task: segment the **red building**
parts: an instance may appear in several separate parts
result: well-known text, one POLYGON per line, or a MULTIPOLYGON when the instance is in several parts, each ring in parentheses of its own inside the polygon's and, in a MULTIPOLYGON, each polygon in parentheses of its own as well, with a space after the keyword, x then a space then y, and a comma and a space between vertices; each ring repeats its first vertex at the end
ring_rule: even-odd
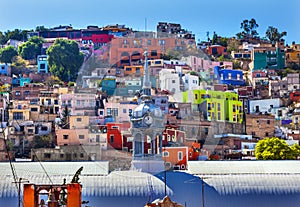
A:
POLYGON ((124 131, 128 131, 130 127, 130 123, 108 123, 106 124, 107 134, 107 139, 108 147, 120 150, 123 150, 125 146, 130 152, 130 149, 132 149, 132 143, 130 139, 131 135, 124 134, 124 131))
POLYGON ((291 92, 290 95, 290 100, 294 102, 296 102, 300 100, 300 91, 294 91, 296 92, 291 92))
POLYGON ((95 47, 99 47, 105 45, 111 41, 114 37, 114 35, 108 34, 91 34, 91 36, 86 36, 82 37, 82 43, 93 43, 95 47))
POLYGON ((219 56, 223 55, 227 55, 228 53, 226 49, 226 47, 219 45, 211 45, 213 46, 209 46, 207 49, 207 53, 210 55, 219 56))
POLYGON ((175 125, 169 125, 171 124, 167 125, 163 133, 163 137, 162 142, 163 146, 167 146, 169 142, 173 142, 182 143, 185 141, 186 133, 184 131, 178 130, 179 126, 175 125))
POLYGON ((115 149, 122 150, 123 146, 123 140, 121 131, 123 126, 123 124, 121 123, 108 123, 106 124, 107 128, 107 138, 108 148, 110 148, 110 147, 115 149))

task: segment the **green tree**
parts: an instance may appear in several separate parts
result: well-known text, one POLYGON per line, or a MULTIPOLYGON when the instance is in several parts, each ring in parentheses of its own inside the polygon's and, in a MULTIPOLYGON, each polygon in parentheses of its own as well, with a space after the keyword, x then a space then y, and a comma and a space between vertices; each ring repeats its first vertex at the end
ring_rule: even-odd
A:
POLYGON ((21 69, 26 67, 26 61, 19 56, 16 56, 12 58, 12 67, 16 68, 21 69))
POLYGON ((49 31, 51 29, 47 28, 43 27, 45 26, 37 26, 35 30, 37 32, 49 31))
POLYGON ((8 30, 8 31, 4 33, 5 38, 3 40, 2 44, 4 44, 10 39, 22 41, 27 41, 27 34, 28 30, 24 30, 16 29, 12 31, 8 30))
POLYGON ((67 82, 71 81, 75 82, 78 74, 78 72, 82 64, 84 59, 84 55, 79 51, 78 43, 72 40, 58 39, 56 40, 55 40, 54 44, 47 49, 48 61, 49 61, 50 71, 56 76, 57 76, 63 81, 67 82))
POLYGON ((41 53, 42 45, 44 41, 42 38, 35 36, 31 38, 26 42, 19 46, 18 51, 22 58, 23 58, 26 60, 36 59, 38 55, 42 54, 41 53))
POLYGON ((298 158, 300 152, 300 148, 298 144, 294 145, 295 146, 290 146, 283 140, 276 137, 272 137, 274 138, 265 138, 259 141, 258 142, 255 148, 255 155, 258 160, 288 160, 297 159, 297 156, 298 158))
POLYGON ((288 34, 287 33, 286 31, 280 32, 279 32, 277 28, 270 26, 269 26, 266 32, 266 36, 270 41, 274 43, 274 42, 278 41, 288 34))
POLYGON ((18 55, 17 50, 12 46, 7 46, 7 47, 0 49, 0 62, 7 63, 12 63, 12 59, 16 56, 18 55))
POLYGON ((236 53, 239 49, 239 41, 237 39, 233 38, 230 39, 226 42, 228 43, 227 46, 227 52, 231 53, 232 51, 236 51, 236 53))
POLYGON ((253 18, 250 20, 243 20, 243 22, 241 22, 241 24, 240 28, 244 30, 243 31, 239 33, 237 33, 237 37, 240 39, 247 39, 251 37, 254 38, 252 37, 256 37, 258 36, 258 32, 255 30, 260 26, 255 22, 257 21, 253 18))
POLYGON ((212 41, 212 45, 218 44, 217 43, 218 36, 215 31, 213 33, 212 41))
POLYGON ((6 43, 5 41, 5 37, 3 33, 0 31, 0 45, 2 45, 6 43))
POLYGON ((44 148, 51 147, 52 141, 52 139, 50 135, 43 135, 41 136, 35 136, 32 143, 33 148, 37 149, 38 148, 44 148))
POLYGON ((161 58, 165 60, 172 60, 170 59, 175 60, 173 59, 178 60, 182 57, 181 56, 180 52, 172 49, 168 49, 167 52, 161 55, 161 58))

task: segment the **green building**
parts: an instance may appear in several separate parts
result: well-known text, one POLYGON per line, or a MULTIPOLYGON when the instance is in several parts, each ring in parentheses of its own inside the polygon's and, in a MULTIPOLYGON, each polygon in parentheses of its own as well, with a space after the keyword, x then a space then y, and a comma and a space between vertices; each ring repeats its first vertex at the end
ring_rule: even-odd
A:
POLYGON ((243 112, 242 101, 238 101, 238 94, 231 92, 214 91, 199 89, 192 91, 191 96, 189 96, 189 91, 183 93, 183 102, 187 103, 188 102, 192 102, 192 111, 199 111, 203 113, 205 119, 210 121, 214 120, 219 121, 227 121, 237 123, 243 123, 243 112))
POLYGON ((285 55, 284 51, 279 48, 276 48, 276 50, 271 50, 269 51, 261 49, 255 49, 252 54, 253 54, 253 70, 257 70, 269 68, 270 69, 283 69, 285 66, 285 55))

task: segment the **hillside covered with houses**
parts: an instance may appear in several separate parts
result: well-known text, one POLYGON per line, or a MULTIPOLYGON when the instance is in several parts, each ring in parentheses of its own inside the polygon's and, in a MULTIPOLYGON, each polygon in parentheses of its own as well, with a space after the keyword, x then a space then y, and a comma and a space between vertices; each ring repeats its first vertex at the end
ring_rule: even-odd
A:
MULTIPOLYGON (((289 145, 299 144, 300 92, 300 45, 294 42, 290 45, 285 44, 284 33, 274 32, 274 28, 266 32, 267 38, 260 38, 254 32, 256 27, 245 28, 234 37, 220 37, 215 33, 204 41, 196 41, 194 34, 175 23, 159 22, 156 31, 134 31, 124 25, 89 26, 85 29, 75 29, 70 26, 61 26, 54 28, 46 28, 40 27, 33 31, 26 31, 26 38, 8 39, 2 38, 0 53, 0 116, 1 120, 0 161, 16 160, 25 158, 34 161, 65 161, 110 160, 110 169, 124 168, 128 170, 133 146, 132 139, 130 116, 141 101, 141 94, 144 76, 144 52, 148 50, 148 63, 153 103, 161 109, 165 115, 162 143, 163 149, 162 155, 167 168, 186 170, 188 160, 204 160, 255 159, 255 147, 258 141, 267 138, 277 137, 283 140, 289 145), (79 50, 75 57, 66 49, 69 43, 73 51, 79 50), (15 52, 12 58, 6 58, 8 49, 15 52), (65 61, 71 63, 66 66, 65 61), (58 48, 60 53, 54 51, 58 48)), ((144 148, 145 154, 151 154, 150 142, 146 142, 144 148)))

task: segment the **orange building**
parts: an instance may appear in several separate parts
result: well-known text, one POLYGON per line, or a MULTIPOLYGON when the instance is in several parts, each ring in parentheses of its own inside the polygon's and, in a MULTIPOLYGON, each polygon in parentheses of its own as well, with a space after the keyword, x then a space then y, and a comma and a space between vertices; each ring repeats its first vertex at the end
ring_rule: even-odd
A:
POLYGON ((112 39, 109 54, 109 63, 114 65, 115 63, 117 67, 122 67, 136 64, 140 64, 142 59, 144 59, 143 54, 147 47, 148 53, 148 59, 159 59, 163 53, 170 49, 178 50, 178 51, 193 47, 196 45, 195 40, 191 39, 187 39, 174 37, 156 38, 139 38, 125 37, 116 38, 112 39))
POLYGON ((162 151, 163 151, 162 155, 165 162, 165 167, 168 169, 174 169, 181 170, 185 170, 187 166, 188 154, 188 147, 184 146, 179 146, 177 147, 163 147, 162 151))
POLYGON ((55 185, 56 184, 46 185, 24 184, 23 200, 23 206, 26 207, 37 207, 41 206, 56 207, 61 206, 58 202, 63 200, 67 204, 63 206, 70 207, 81 207, 82 197, 82 188, 80 184, 78 183, 69 183, 71 184, 55 185), (40 201, 40 196, 43 192, 43 191, 48 193, 48 201, 46 201, 42 199, 40 201))
POLYGON ((131 66, 124 66, 124 74, 125 76, 138 77, 143 76, 144 70, 143 66, 141 65, 133 65, 131 66))
POLYGON ((57 144, 58 146, 79 145, 85 145, 89 143, 89 134, 88 129, 58 129, 59 130, 56 130, 57 144))

